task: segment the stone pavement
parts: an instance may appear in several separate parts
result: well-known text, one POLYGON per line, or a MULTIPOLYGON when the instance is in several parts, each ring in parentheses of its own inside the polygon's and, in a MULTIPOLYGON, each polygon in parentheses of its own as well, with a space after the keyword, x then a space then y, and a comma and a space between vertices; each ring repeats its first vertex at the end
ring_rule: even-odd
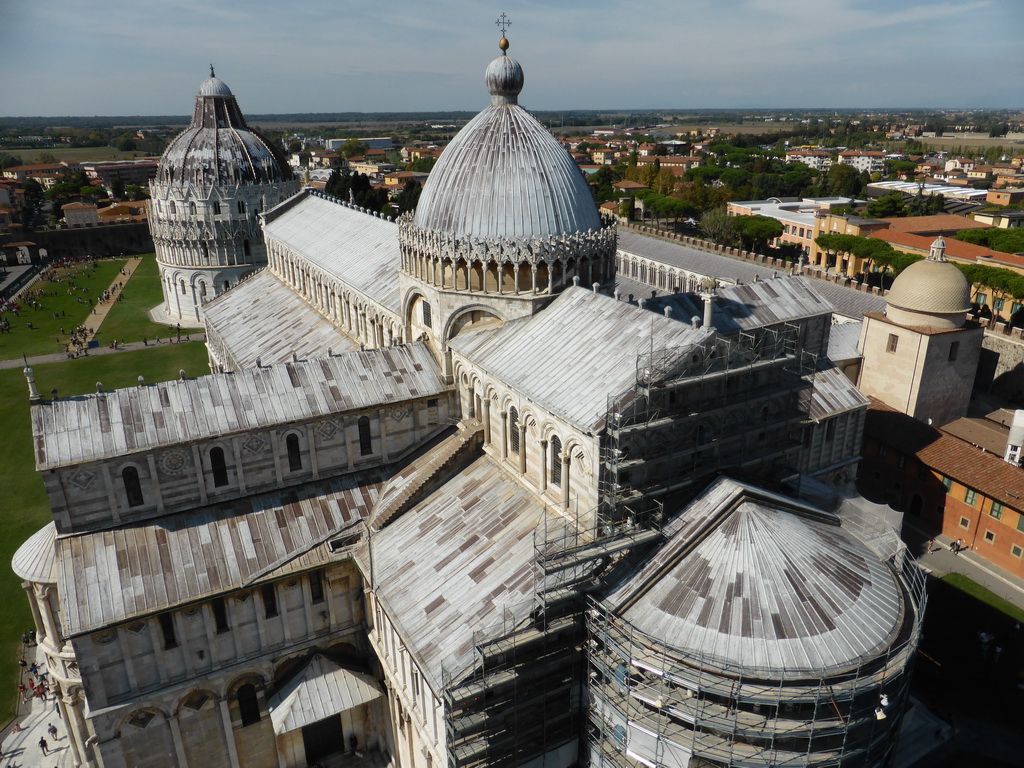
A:
MULTIPOLYGON (((19 700, 18 716, 0 734, 3 757, 0 761, 1 768, 71 768, 74 763, 69 737, 57 712, 54 699, 51 695, 45 700, 33 697, 27 702, 19 700), (47 730, 52 723, 57 729, 57 737, 53 738, 47 730), (41 737, 46 740, 48 754, 44 756, 40 743, 41 737)), ((45 666, 45 658, 37 645, 23 647, 24 656, 29 663, 34 660, 41 666, 45 666)), ((20 679, 22 683, 31 675, 27 669, 22 671, 20 679)))
POLYGON ((927 533, 911 518, 905 515, 903 537, 912 553, 916 556, 925 572, 938 578, 951 573, 960 573, 1024 610, 1024 580, 1006 572, 991 564, 970 550, 965 550, 955 556, 950 548, 952 539, 941 535, 934 539, 931 553, 926 551, 927 533))
MULTIPOLYGON (((146 345, 142 342, 119 343, 116 350, 109 346, 92 348, 85 356, 90 357, 119 353, 123 351, 138 350, 146 348, 154 348, 171 343, 170 337, 162 338, 159 344, 150 339, 146 345)), ((60 362, 68 360, 66 354, 62 353, 39 355, 27 358, 28 365, 33 366, 42 364, 60 362)), ((0 370, 18 368, 24 368, 27 359, 19 358, 12 358, 5 360, 0 360, 0 370)), ((188 334, 182 333, 182 343, 186 343, 186 334, 190 341, 205 341, 205 335, 191 330, 188 334)))

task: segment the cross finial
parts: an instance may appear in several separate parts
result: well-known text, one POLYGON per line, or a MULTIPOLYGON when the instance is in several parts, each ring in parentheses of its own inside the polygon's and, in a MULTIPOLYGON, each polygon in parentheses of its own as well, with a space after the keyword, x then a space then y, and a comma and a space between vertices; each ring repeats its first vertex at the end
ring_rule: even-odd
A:
POLYGON ((506 14, 503 12, 500 17, 496 20, 495 24, 497 25, 504 36, 506 32, 508 27, 511 26, 511 22, 508 18, 506 14))
POLYGON ((211 62, 210 67, 210 76, 211 78, 215 77, 214 68, 214 66, 211 62))

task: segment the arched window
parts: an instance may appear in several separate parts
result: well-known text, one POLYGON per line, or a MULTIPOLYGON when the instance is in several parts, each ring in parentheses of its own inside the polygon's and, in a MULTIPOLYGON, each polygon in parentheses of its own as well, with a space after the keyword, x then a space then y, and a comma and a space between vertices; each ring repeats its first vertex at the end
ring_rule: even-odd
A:
POLYGON ((360 450, 361 455, 368 455, 372 454, 372 442, 369 417, 363 416, 358 421, 358 427, 360 450))
POLYGON ((223 289, 224 291, 228 291, 230 287, 230 282, 226 280, 225 280, 223 285, 223 289))
POLYGON ((514 406, 509 409, 509 418, 510 448, 511 452, 518 454, 520 449, 518 423, 518 414, 517 410, 514 406))
POLYGON ((186 293, 186 284, 184 280, 180 280, 180 290, 183 295, 186 293))
POLYGON ((219 201, 215 201, 213 204, 213 211, 214 215, 219 215, 221 212, 221 205, 219 201))
POLYGON ((244 727, 261 721, 261 714, 257 691, 254 685, 250 683, 246 683, 239 687, 236 693, 236 697, 241 724, 244 727))
POLYGON ((289 434, 286 438, 286 446, 290 471, 297 471, 302 469, 302 460, 300 452, 299 440, 297 434, 289 434))
POLYGON ((129 507, 142 506, 144 502, 138 471, 134 466, 127 466, 122 471, 122 479, 129 507))
POLYGON ((227 485, 229 481, 224 452, 223 448, 215 447, 210 450, 209 457, 215 486, 218 487, 227 485))
POLYGON ((196 214, 197 210, 195 202, 190 202, 189 207, 190 214, 196 214))
POLYGON ((559 437, 556 435, 551 437, 550 444, 551 469, 550 473, 551 481, 553 485, 561 485, 562 473, 562 457, 561 459, 562 446, 559 437))
POLYGON ((170 201, 168 205, 169 205, 169 211, 172 215, 176 213, 176 207, 174 201, 170 201))
POLYGON ((251 255, 251 248, 249 240, 243 240, 243 251, 246 258, 249 258, 251 255))
POLYGON ((242 200, 238 200, 237 205, 237 209, 239 214, 245 214, 245 202, 242 200))

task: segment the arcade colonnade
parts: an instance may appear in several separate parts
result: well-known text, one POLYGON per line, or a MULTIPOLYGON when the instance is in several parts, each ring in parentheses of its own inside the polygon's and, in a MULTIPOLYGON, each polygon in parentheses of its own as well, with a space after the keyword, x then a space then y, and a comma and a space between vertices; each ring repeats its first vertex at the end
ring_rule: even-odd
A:
POLYGON ((367 348, 377 348, 409 342, 401 317, 390 309, 374 302, 342 281, 336 276, 314 265, 279 242, 268 237, 267 246, 270 270, 313 307, 351 337, 367 348))

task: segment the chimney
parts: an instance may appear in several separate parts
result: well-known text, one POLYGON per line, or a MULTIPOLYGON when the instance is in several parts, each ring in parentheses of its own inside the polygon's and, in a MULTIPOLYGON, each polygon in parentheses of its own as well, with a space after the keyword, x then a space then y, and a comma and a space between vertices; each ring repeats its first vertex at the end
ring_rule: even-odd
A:
POLYGON ((1024 446, 1024 410, 1017 409, 1014 413, 1010 428, 1004 456, 1005 461, 1015 466, 1020 466, 1021 462, 1021 453, 1024 446))

